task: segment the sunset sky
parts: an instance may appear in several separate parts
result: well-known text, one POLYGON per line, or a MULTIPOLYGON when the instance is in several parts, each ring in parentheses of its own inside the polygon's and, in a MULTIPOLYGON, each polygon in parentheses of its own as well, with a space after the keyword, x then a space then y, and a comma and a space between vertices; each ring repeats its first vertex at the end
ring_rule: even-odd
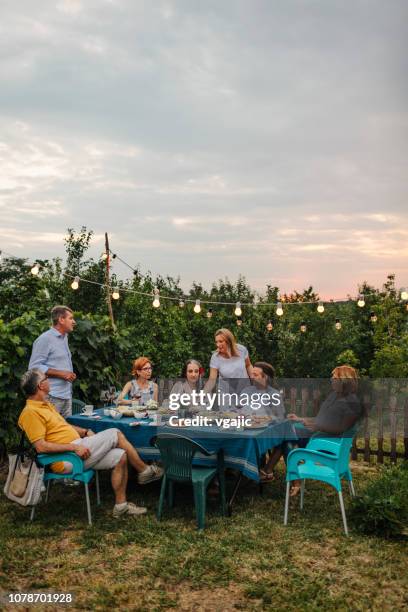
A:
MULTIPOLYGON (((0 249, 29 259, 63 256, 65 228, 86 226, 95 232, 91 253, 96 257, 102 251, 104 231, 109 233, 112 249, 132 265, 155 274, 178 276, 186 290, 194 280, 208 286, 219 277, 245 275, 251 286, 261 290, 268 283, 287 291, 313 286, 325 298, 355 294, 359 281, 381 286, 388 273, 395 272, 398 286, 408 286, 407 244, 408 146, 408 3, 404 0, 202 0, 44 0, 2 1, 0 26, 0 214, 0 249)), ((114 269, 124 278, 129 271, 118 262, 114 269)))

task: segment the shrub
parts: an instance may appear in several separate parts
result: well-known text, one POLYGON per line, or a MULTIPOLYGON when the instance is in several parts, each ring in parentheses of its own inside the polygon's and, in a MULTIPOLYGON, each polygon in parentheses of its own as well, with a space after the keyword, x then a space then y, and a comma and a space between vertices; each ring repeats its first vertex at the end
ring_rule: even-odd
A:
POLYGON ((381 475, 370 482, 361 496, 357 497, 352 501, 350 517, 357 530, 367 534, 375 534, 387 538, 396 537, 404 535, 408 527, 408 461, 397 466, 383 468, 381 475))

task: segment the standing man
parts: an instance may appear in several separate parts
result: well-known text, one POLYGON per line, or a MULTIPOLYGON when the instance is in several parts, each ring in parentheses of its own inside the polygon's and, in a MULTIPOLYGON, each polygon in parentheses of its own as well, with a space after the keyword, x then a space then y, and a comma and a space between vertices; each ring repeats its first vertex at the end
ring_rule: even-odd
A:
POLYGON ((68 334, 73 331, 75 323, 72 310, 68 306, 58 305, 52 308, 51 313, 52 327, 41 335, 34 341, 29 365, 29 369, 37 368, 47 375, 50 383, 49 400, 57 409, 60 414, 65 418, 72 414, 72 382, 77 378, 73 370, 71 355, 68 344, 68 334))

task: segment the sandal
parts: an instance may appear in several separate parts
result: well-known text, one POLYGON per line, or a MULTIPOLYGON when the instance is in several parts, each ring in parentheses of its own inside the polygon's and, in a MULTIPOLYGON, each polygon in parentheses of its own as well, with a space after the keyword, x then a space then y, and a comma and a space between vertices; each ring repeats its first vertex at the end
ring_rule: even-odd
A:
POLYGON ((265 470, 261 469, 260 470, 260 480, 262 483, 269 482, 275 480, 275 476, 273 472, 266 472, 265 470))

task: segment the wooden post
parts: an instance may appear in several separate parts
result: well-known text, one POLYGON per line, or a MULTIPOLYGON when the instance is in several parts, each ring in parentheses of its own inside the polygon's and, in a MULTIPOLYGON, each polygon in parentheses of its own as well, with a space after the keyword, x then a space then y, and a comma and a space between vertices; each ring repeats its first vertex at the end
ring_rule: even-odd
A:
POLYGON ((384 451, 383 444, 384 438, 383 415, 383 398, 378 393, 377 398, 377 406, 378 428, 378 439, 377 437, 378 445, 378 449, 377 462, 382 464, 384 461, 384 451))
POLYGON ((311 416, 307 414, 309 392, 307 388, 302 388, 301 391, 301 415, 302 417, 311 416))
POLYGON ((370 447, 370 432, 369 421, 370 401, 370 397, 365 393, 363 402, 364 408, 364 415, 365 413, 364 422, 364 460, 368 463, 370 463, 371 448, 370 447))
POLYGON ((390 426, 391 448, 391 452, 390 454, 391 458, 391 462, 395 464, 397 461, 397 409, 396 411, 397 397, 395 396, 391 396, 390 401, 389 407, 390 413, 390 426))
POLYGON ((108 307, 108 311, 112 326, 113 330, 116 331, 116 325, 115 325, 113 312, 111 300, 110 273, 110 255, 108 235, 109 234, 105 233, 105 241, 106 263, 105 276, 106 294, 106 298, 108 307))

